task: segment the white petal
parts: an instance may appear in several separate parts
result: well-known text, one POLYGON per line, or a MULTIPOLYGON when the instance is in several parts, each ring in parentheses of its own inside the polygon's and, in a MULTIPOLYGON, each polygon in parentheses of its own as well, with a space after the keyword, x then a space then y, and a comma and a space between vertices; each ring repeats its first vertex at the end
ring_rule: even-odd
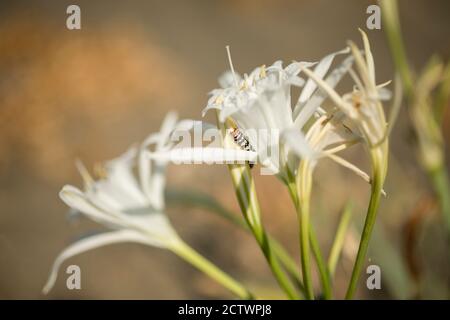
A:
POLYGON ((350 40, 349 45, 350 47, 353 55, 355 59, 355 63, 359 72, 359 75, 363 83, 365 91, 367 91, 369 95, 375 95, 376 93, 376 87, 375 82, 372 82, 372 74, 370 74, 368 68, 367 64, 367 60, 364 59, 362 54, 358 47, 352 42, 350 40))
POLYGON ((149 214, 144 214, 140 220, 136 219, 136 223, 140 226, 143 226, 149 238, 155 243, 159 243, 163 244, 168 245, 172 243, 178 239, 178 236, 167 216, 162 212, 152 212, 149 214))
POLYGON ((114 209, 121 210, 128 207, 144 206, 148 205, 148 201, 145 195, 142 191, 141 187, 133 171, 136 164, 138 148, 132 147, 125 153, 119 157, 106 163, 107 174, 106 178, 98 181, 88 194, 94 199, 107 199, 108 203, 115 203, 114 209))
POLYGON ((304 72, 313 80, 317 83, 317 85, 327 93, 329 98, 345 113, 349 116, 353 116, 351 105, 344 100, 331 86, 322 79, 315 74, 315 73, 310 70, 304 67, 303 72, 304 72))
POLYGON ((370 176, 362 170, 357 167, 357 166, 338 156, 333 154, 329 155, 328 156, 328 157, 337 163, 347 168, 355 173, 359 176, 364 180, 369 183, 370 183, 370 176))
POLYGON ((85 188, 90 186, 95 182, 91 175, 89 173, 82 161, 78 159, 75 161, 75 165, 81 176, 83 180, 85 188))
POLYGON ((177 116, 176 112, 169 112, 165 117, 162 124, 159 132, 160 136, 160 138, 158 142, 157 143, 157 147, 155 148, 159 149, 162 148, 169 138, 174 129, 177 122, 177 116))
POLYGON ((210 110, 215 109, 220 110, 221 108, 221 106, 220 105, 208 104, 202 111, 202 117, 205 117, 207 112, 210 110))
MULTIPOLYGON (((314 72, 318 77, 323 78, 328 71, 336 55, 348 53, 350 49, 346 48, 342 50, 328 55, 323 58, 314 69, 314 72)), ((299 97, 297 104, 302 104, 308 100, 314 92, 316 90, 317 86, 316 82, 309 78, 299 97)))
POLYGON ((370 48, 370 44, 366 33, 361 29, 359 29, 363 39, 365 55, 366 59, 367 68, 371 82, 374 83, 376 82, 375 77, 375 69, 373 56, 370 48))
MULTIPOLYGON (((297 104, 294 109, 295 127, 301 129, 304 125, 317 110, 321 106, 323 102, 328 96, 326 92, 322 89, 320 89, 315 92, 313 96, 303 104, 297 104)), ((327 77, 325 81, 331 88, 334 88, 340 81, 343 77, 350 69, 354 61, 353 56, 349 56, 342 62, 340 66, 334 69, 327 77)))
POLYGON ((135 231, 129 230, 118 230, 120 231, 109 232, 93 236, 80 240, 69 246, 61 252, 55 260, 51 269, 49 277, 42 291, 46 295, 52 288, 56 281, 59 268, 64 262, 66 260, 74 256, 90 250, 98 248, 106 245, 123 242, 134 242, 149 245, 161 247, 163 243, 157 243, 135 231))
POLYGON ((310 146, 308 142, 303 134, 300 130, 294 129, 290 129, 283 132, 282 136, 285 141, 286 145, 298 156, 302 159, 312 159, 316 158, 317 154, 310 146))
POLYGON ((335 115, 332 119, 328 120, 326 133, 324 135, 320 140, 317 146, 318 150, 324 150, 325 148, 334 146, 348 142, 354 141, 356 142, 362 138, 351 131, 351 130, 342 123, 339 115, 335 115))
POLYGON ((152 173, 150 179, 150 183, 149 181, 151 191, 150 196, 152 207, 157 210, 163 210, 165 206, 164 195, 165 188, 166 184, 166 162, 158 161, 152 161, 151 166, 152 173))
POLYGON ((386 101, 391 99, 392 98, 392 94, 390 90, 385 88, 379 88, 378 91, 378 98, 383 101, 386 101))
POLYGON ((146 156, 146 150, 143 148, 141 148, 138 158, 138 171, 140 183, 143 192, 147 198, 151 206, 157 209, 163 209, 157 207, 154 198, 154 194, 152 191, 152 186, 151 182, 152 174, 151 162, 146 156))
POLYGON ((75 187, 69 185, 65 185, 62 189, 59 194, 60 197, 69 207, 81 212, 93 220, 99 223, 108 225, 119 226, 123 225, 123 221, 117 216, 104 211, 96 206, 86 198, 85 194, 75 187))

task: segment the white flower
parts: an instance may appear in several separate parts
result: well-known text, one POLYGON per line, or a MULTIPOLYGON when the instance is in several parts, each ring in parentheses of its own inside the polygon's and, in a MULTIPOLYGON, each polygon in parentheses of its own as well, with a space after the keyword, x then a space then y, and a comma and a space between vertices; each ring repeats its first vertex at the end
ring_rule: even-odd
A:
MULTIPOLYGON (((356 173, 367 181, 371 182, 372 178, 354 165, 334 154, 359 140, 364 141, 371 151, 371 157, 375 164, 384 177, 386 171, 387 143, 387 137, 389 130, 384 111, 381 101, 390 99, 390 92, 383 88, 390 82, 380 85, 376 85, 375 78, 375 67, 367 35, 360 29, 364 43, 364 56, 354 43, 350 42, 351 55, 336 69, 331 73, 338 72, 343 69, 347 69, 355 84, 352 92, 341 95, 335 91, 334 85, 323 79, 323 74, 310 70, 305 65, 299 68, 310 77, 310 81, 314 81, 319 87, 323 97, 329 97, 338 111, 333 111, 333 119, 337 117, 345 121, 337 121, 327 129, 328 124, 323 125, 316 121, 310 128, 306 138, 316 153, 313 158, 317 159, 325 156, 348 168, 356 173), (352 60, 356 61, 357 73, 348 64, 352 60), (320 141, 313 136, 321 137, 321 142, 314 145, 313 140, 320 141), (343 124, 347 120, 347 125, 343 124)), ((304 156, 304 151, 296 146, 296 140, 300 137, 294 132, 288 132, 286 136, 290 145, 299 156, 304 156)), ((391 111, 391 124, 400 105, 398 100, 391 111)), ((326 114, 322 109, 321 114, 326 114)))
POLYGON ((379 85, 376 84, 375 73, 375 66, 368 39, 366 34, 360 29, 363 38, 364 46, 364 56, 353 42, 349 43, 350 48, 357 67, 357 73, 352 68, 349 72, 355 84, 353 91, 342 95, 338 94, 331 85, 325 82, 319 74, 310 70, 306 67, 301 67, 302 71, 304 72, 325 91, 338 108, 352 121, 359 130, 367 143, 371 148, 383 142, 386 138, 388 126, 381 101, 390 99, 390 92, 384 88, 389 82, 379 85))
POLYGON ((158 150, 166 148, 171 134, 176 128, 188 128, 192 127, 192 121, 188 120, 177 122, 175 114, 169 114, 166 118, 160 131, 149 136, 141 146, 131 148, 123 155, 106 163, 104 170, 104 177, 94 181, 81 164, 77 164, 84 181, 84 191, 69 185, 63 187, 60 193, 60 197, 69 207, 112 230, 85 238, 74 243, 65 249, 55 260, 48 280, 43 290, 45 294, 52 288, 56 280, 58 270, 62 263, 69 258, 80 253, 110 244, 121 242, 135 242, 162 248, 172 249, 179 244, 180 240, 164 212, 165 162, 147 160, 143 152, 148 146, 153 146, 158 150))
MULTIPOLYGON (((321 158, 327 157, 355 172, 369 182, 369 176, 354 165, 335 154, 360 141, 361 137, 344 124, 348 115, 337 110, 326 110, 321 106, 328 97, 329 92, 318 86, 316 80, 319 79, 330 88, 335 87, 346 74, 350 71, 354 61, 353 54, 346 57, 340 66, 328 72, 336 56, 350 53, 351 49, 347 48, 326 56, 317 63, 301 62, 293 62, 284 69, 280 60, 269 67, 259 67, 243 77, 235 72, 230 58, 231 71, 224 74, 219 80, 222 88, 213 90, 203 115, 209 110, 216 109, 220 123, 231 122, 244 132, 254 150, 243 151, 236 145, 225 143, 223 147, 209 147, 179 148, 173 143, 163 150, 147 152, 147 156, 151 159, 164 162, 171 161, 177 163, 233 163, 247 161, 260 163, 272 173, 278 175, 283 181, 288 182, 296 175, 300 159, 309 159, 313 165, 321 158), (303 86, 296 104, 291 106, 291 88, 303 86), (305 82, 298 74, 303 70, 309 71, 310 66, 315 66, 314 75, 305 82), (275 137, 270 135, 276 132, 275 137)), ((201 124, 208 128, 215 127, 206 123, 201 124)))
MULTIPOLYGON (((230 121, 246 134, 251 145, 255 147, 260 163, 284 180, 296 172, 298 165, 298 157, 291 156, 292 146, 284 140, 288 132, 295 131, 297 139, 295 148, 303 149, 302 156, 312 156, 312 150, 306 140, 304 135, 310 120, 320 116, 323 111, 321 105, 326 96, 322 90, 318 90, 316 83, 312 80, 305 82, 298 75, 304 68, 316 65, 315 72, 318 77, 324 77, 331 65, 336 55, 349 53, 349 48, 345 49, 331 54, 322 59, 319 63, 299 62, 292 63, 285 68, 282 67, 282 62, 278 61, 268 68, 264 66, 257 68, 248 75, 241 76, 235 72, 230 59, 231 72, 226 73, 218 80, 223 88, 213 90, 203 114, 212 109, 217 109, 219 114, 219 121, 223 123, 230 121), (291 92, 294 87, 304 86, 295 105, 291 105, 291 92), (273 150, 277 151, 278 158, 273 157, 273 150)), ((337 69, 324 80, 331 86, 335 86, 351 67, 353 59, 347 59, 342 68, 337 69)))

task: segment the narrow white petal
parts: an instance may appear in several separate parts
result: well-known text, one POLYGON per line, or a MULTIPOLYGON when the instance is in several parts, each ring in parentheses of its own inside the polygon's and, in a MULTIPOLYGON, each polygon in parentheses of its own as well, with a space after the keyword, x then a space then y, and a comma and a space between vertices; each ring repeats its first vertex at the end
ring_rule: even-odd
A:
MULTIPOLYGON (((328 55, 323 58, 314 69, 314 72, 318 77, 323 78, 328 71, 336 55, 344 54, 349 53, 349 47, 339 51, 328 55)), ((297 104, 302 104, 308 100, 314 92, 316 90, 317 86, 316 82, 310 79, 309 78, 299 97, 297 104)))
POLYGON ((377 98, 382 101, 386 101, 391 99, 392 98, 392 94, 390 90, 385 88, 379 88, 378 91, 378 96, 377 98))
POLYGON ((162 148, 169 138, 170 134, 172 133, 175 126, 177 122, 177 113, 175 112, 169 112, 165 117, 162 124, 159 132, 160 136, 160 138, 158 142, 157 143, 157 149, 158 149, 162 148))
POLYGON ((134 242, 149 245, 161 247, 161 243, 155 243, 136 231, 128 230, 118 230, 120 231, 107 232, 102 234, 96 235, 80 240, 69 246, 61 252, 55 260, 51 269, 49 277, 42 291, 46 295, 52 288, 56 281, 59 268, 64 262, 66 260, 74 256, 90 250, 98 248, 106 245, 123 242, 134 242))
POLYGON ((202 111, 202 117, 205 117, 206 113, 210 110, 214 109, 221 110, 222 108, 222 106, 218 104, 208 104, 202 111))
MULTIPOLYGON (((294 109, 295 127, 301 129, 304 125, 310 118, 320 107, 325 99, 328 97, 327 92, 322 89, 318 89, 314 94, 309 100, 302 104, 297 104, 294 109)), ((353 56, 348 56, 341 64, 341 65, 333 70, 326 79, 325 81, 329 86, 330 88, 334 88, 347 73, 350 69, 352 65, 354 60, 353 56)))
POLYGON ((150 188, 151 192, 150 197, 153 208, 157 210, 163 210, 165 206, 164 196, 164 192, 166 183, 166 162, 158 161, 152 161, 151 166, 152 174, 150 178, 150 188))
POLYGON ((59 194, 60 197, 69 207, 81 212, 93 220, 99 223, 109 225, 119 226, 123 224, 121 219, 101 209, 96 206, 91 202, 87 200, 85 194, 75 187, 69 185, 65 185, 62 189, 59 194))
POLYGON ((81 160, 77 159, 75 162, 75 165, 81 176, 83 180, 85 188, 90 186, 94 183, 94 179, 92 177, 89 173, 85 166, 81 160))
POLYGON ((294 129, 285 130, 282 134, 282 137, 289 148, 302 159, 314 159, 317 155, 315 151, 311 147, 306 139, 304 135, 300 130, 294 129))
POLYGON ((361 29, 359 29, 363 39, 365 55, 366 59, 367 69, 372 83, 376 83, 375 76, 375 69, 373 56, 371 50, 369 41, 366 33, 361 29))
POLYGON ((355 59, 355 63, 357 67, 359 74, 364 85, 364 89, 371 94, 376 94, 376 91, 375 82, 372 82, 372 77, 369 73, 367 62, 363 57, 362 53, 359 49, 354 43, 350 41, 349 44, 350 47, 353 55, 355 59))
POLYGON ((149 200, 150 198, 151 200, 151 188, 150 184, 151 176, 151 164, 150 160, 146 158, 145 151, 146 153, 145 148, 141 147, 138 158, 138 171, 140 184, 143 192, 149 200))
POLYGON ((355 165, 340 157, 334 154, 328 154, 327 156, 334 161, 339 164, 348 169, 352 171, 362 178, 364 180, 369 183, 370 183, 371 180, 369 175, 355 165))
POLYGON ((109 198, 112 198, 110 202, 116 202, 120 204, 115 208, 119 210, 127 207, 134 206, 144 206, 148 205, 148 201, 139 184, 133 171, 136 164, 139 149, 137 147, 133 147, 119 157, 110 161, 105 164, 107 172, 106 178, 98 181, 90 194, 94 198, 103 195, 103 196, 108 195, 109 198))
POLYGON ((330 98, 342 111, 348 115, 352 115, 351 105, 350 105, 345 101, 342 98, 335 90, 322 79, 309 69, 306 68, 302 70, 312 79, 316 82, 318 86, 326 92, 330 98))

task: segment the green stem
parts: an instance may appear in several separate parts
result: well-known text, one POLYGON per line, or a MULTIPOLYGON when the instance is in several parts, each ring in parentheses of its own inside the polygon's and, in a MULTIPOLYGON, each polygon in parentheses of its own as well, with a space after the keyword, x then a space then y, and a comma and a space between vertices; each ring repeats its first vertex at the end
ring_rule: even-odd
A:
POLYGON ((309 210, 308 205, 304 204, 300 208, 298 215, 299 219, 300 239, 300 246, 301 262, 303 278, 303 282, 305 286, 306 296, 307 299, 314 299, 314 295, 313 288, 311 272, 310 254, 309 231, 309 210))
POLYGON ((191 247, 184 242, 180 240, 177 244, 172 247, 172 251, 200 270, 206 274, 240 298, 243 299, 254 299, 254 296, 242 285, 209 261, 201 255, 191 247))
POLYGON ((323 289, 323 297, 326 301, 332 298, 331 278, 329 270, 326 265, 323 258, 317 238, 315 234, 314 228, 310 225, 310 241, 313 254, 316 260, 323 289))
POLYGON ((352 212, 352 206, 350 201, 345 207, 342 213, 339 224, 337 228, 335 236, 328 260, 328 267, 331 278, 334 275, 339 258, 344 242, 346 233, 349 225, 352 212))
MULTIPOLYGON (((282 268, 272 250, 271 244, 261 221, 261 215, 255 187, 252 175, 251 175, 248 164, 240 165, 229 164, 228 166, 239 204, 241 210, 249 228, 254 236, 263 253, 272 272, 278 283, 290 299, 299 299, 300 297, 282 268)), ((217 124, 221 131, 223 144, 225 147, 229 142, 230 137, 226 135, 225 125, 219 121, 217 112, 216 115, 217 124)))
POLYGON ((448 230, 450 231, 450 187, 448 174, 445 165, 442 165, 437 168, 433 170, 429 171, 429 175, 433 184, 433 186, 438 197, 441 210, 447 225, 448 230))
POLYGON ((293 259, 283 247, 279 242, 272 238, 269 238, 270 243, 271 241, 272 250, 279 260, 284 268, 288 273, 294 283, 299 290, 304 294, 305 290, 300 277, 299 270, 298 266, 293 259))
POLYGON ((253 180, 249 172, 248 168, 234 165, 229 165, 238 200, 241 210, 248 225, 262 251, 271 270, 278 283, 290 299, 299 299, 300 297, 279 264, 277 257, 275 256, 270 242, 266 232, 260 220, 259 204, 258 205, 255 193, 253 180))
POLYGON ((281 287, 286 293, 290 299, 299 299, 300 297, 284 272, 281 267, 276 256, 275 256, 273 252, 271 243, 269 242, 267 237, 265 233, 262 242, 258 241, 259 244, 276 279, 281 287))
MULTIPOLYGON (((385 26, 390 49, 393 56, 395 65, 401 76, 407 98, 411 101, 415 100, 414 91, 414 79, 410 71, 406 54, 402 38, 399 18, 397 1, 393 0, 381 0, 380 3, 382 7, 385 26)), ((446 221, 449 231, 450 229, 450 213, 449 184, 448 175, 444 166, 440 166, 439 168, 431 170, 425 168, 428 172, 429 177, 432 183, 440 203, 442 212, 446 221)), ((434 109, 436 121, 441 125, 444 110, 450 90, 450 65, 444 70, 444 79, 438 91, 435 101, 434 109)))
MULTIPOLYGON (((323 297, 326 299, 332 299, 331 280, 329 270, 324 262, 323 257, 314 230, 311 224, 309 226, 310 231, 309 232, 311 247, 314 256, 318 267, 320 277, 323 291, 323 297)), ((287 182, 288 189, 292 200, 293 200, 296 210, 300 210, 298 196, 297 187, 293 175, 290 175, 287 182)))
POLYGON ((381 0, 380 3, 382 10, 382 15, 384 22, 384 27, 396 68, 401 76, 406 95, 410 97, 413 92, 413 77, 410 70, 401 33, 398 10, 398 4, 396 0, 381 0))
POLYGON ((299 167, 299 178, 297 182, 298 204, 297 213, 300 233, 299 237, 300 247, 301 262, 303 278, 307 299, 314 299, 314 295, 311 271, 310 254, 310 223, 309 219, 310 207, 310 193, 312 185, 312 173, 307 162, 306 161, 302 161, 299 167))
POLYGON ((356 290, 358 281, 364 264, 371 236, 376 219, 381 196, 382 190, 387 168, 387 159, 382 156, 387 154, 387 141, 383 145, 371 151, 373 171, 373 178, 371 184, 371 195, 367 213, 357 255, 354 265, 350 281, 346 295, 346 299, 352 299, 356 290))
POLYGON ((443 80, 438 89, 434 103, 433 108, 435 112, 435 117, 440 126, 442 126, 444 118, 444 114, 449 102, 450 94, 450 63, 448 63, 443 73, 443 80))

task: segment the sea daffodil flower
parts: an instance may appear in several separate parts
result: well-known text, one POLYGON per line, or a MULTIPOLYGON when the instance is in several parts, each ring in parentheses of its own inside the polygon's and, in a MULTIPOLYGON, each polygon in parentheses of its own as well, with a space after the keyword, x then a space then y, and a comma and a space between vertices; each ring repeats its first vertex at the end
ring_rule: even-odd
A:
POLYGON ((195 266, 213 278, 241 298, 252 298, 251 294, 237 282, 203 257, 182 241, 174 229, 164 211, 165 166, 167 162, 149 160, 143 151, 150 147, 160 150, 168 147, 170 136, 177 129, 190 129, 194 123, 190 120, 176 121, 176 115, 171 113, 166 118, 159 132, 150 135, 140 146, 131 148, 125 153, 119 157, 106 163, 102 174, 102 178, 95 180, 90 176, 84 166, 77 164, 84 180, 84 191, 70 185, 64 186, 60 192, 60 198, 71 208, 111 230, 84 238, 72 244, 62 251, 53 264, 49 278, 42 292, 48 293, 55 283, 59 267, 66 260, 75 255, 110 244, 124 242, 133 242, 170 250, 195 266))
MULTIPOLYGON (((304 138, 304 131, 306 123, 321 110, 321 104, 324 99, 323 94, 312 79, 306 82, 298 76, 303 68, 315 66, 317 76, 324 76, 330 67, 332 62, 337 55, 348 53, 347 47, 346 49, 330 54, 317 63, 303 62, 294 62, 283 68, 281 60, 268 67, 262 66, 255 69, 248 75, 241 76, 235 72, 230 58, 231 71, 224 74, 219 80, 222 88, 214 89, 203 113, 204 116, 208 110, 217 109, 219 121, 224 124, 233 123, 247 135, 250 144, 255 147, 259 163, 273 173, 279 176, 283 181, 287 181, 290 175, 295 175, 298 165, 298 158, 291 156, 292 149, 284 140, 286 132, 295 130, 297 134, 297 145, 306 152, 311 151, 304 138), (291 99, 292 89, 303 87, 296 104, 292 106, 291 99)), ((352 61, 348 60, 346 67, 336 71, 327 79, 332 86, 336 85, 349 69, 352 61)))
MULTIPOLYGON (((372 187, 371 197, 359 248, 346 297, 351 299, 356 289, 356 284, 362 269, 371 233, 375 222, 381 194, 387 171, 388 155, 388 135, 395 119, 387 122, 382 102, 391 96, 384 88, 389 82, 377 86, 375 72, 375 65, 368 38, 364 32, 360 29, 364 45, 364 49, 362 53, 352 41, 348 43, 357 68, 356 70, 351 69, 349 73, 354 81, 355 86, 352 92, 340 94, 317 74, 306 67, 302 67, 302 71, 324 91, 339 110, 346 115, 363 139, 367 148, 370 157, 372 170, 370 180, 372 187)), ((399 101, 392 106, 391 115, 395 115, 400 105, 399 101)))

